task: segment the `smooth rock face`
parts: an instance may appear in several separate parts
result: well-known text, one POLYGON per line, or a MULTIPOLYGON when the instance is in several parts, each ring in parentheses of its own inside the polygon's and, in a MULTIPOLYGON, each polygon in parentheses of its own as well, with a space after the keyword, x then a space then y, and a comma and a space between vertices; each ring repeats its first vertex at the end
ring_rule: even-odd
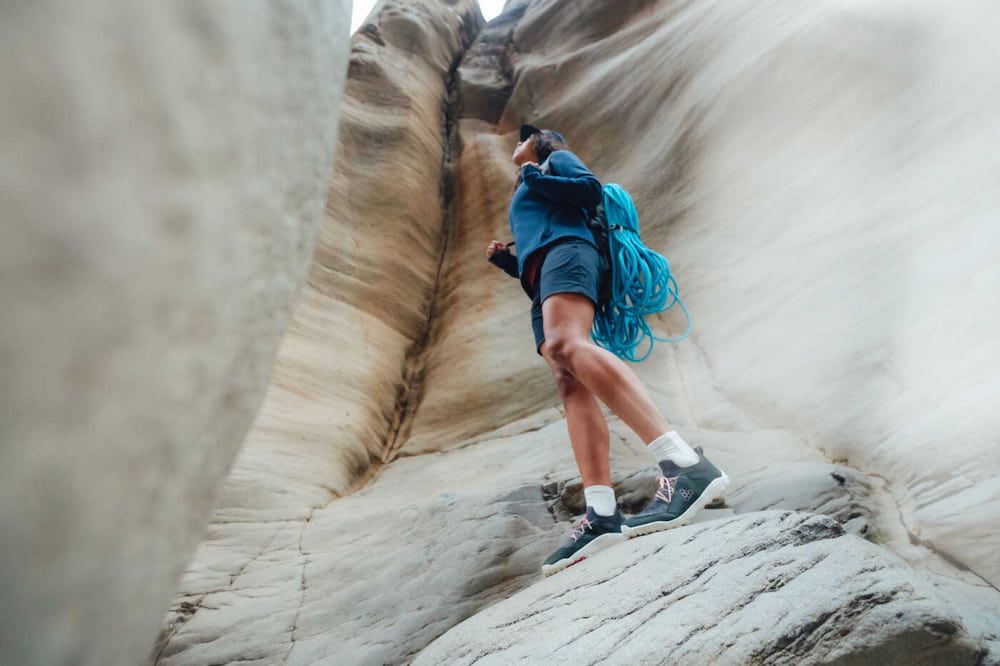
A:
MULTIPOLYGON (((381 2, 351 41, 350 65, 341 112, 337 165, 312 267, 280 349, 268 395, 229 479, 220 492, 217 510, 152 654, 161 663, 209 663, 251 658, 304 663, 331 651, 331 640, 343 637, 326 624, 316 629, 309 621, 330 599, 329 590, 314 587, 314 550, 346 535, 336 530, 312 531, 326 520, 324 509, 399 453, 426 381, 424 359, 439 322, 434 316, 451 221, 441 202, 448 199, 449 150, 457 149, 452 105, 445 103, 456 87, 453 70, 483 20, 476 1, 381 2)), ((373 549, 395 552, 400 524, 390 520, 371 542, 361 542, 324 562, 324 572, 373 549)), ((400 643, 378 650, 398 656, 407 646, 400 643)), ((434 636, 424 634, 416 650, 434 636)), ((354 631, 363 643, 371 635, 354 631)), ((375 608, 388 601, 376 596, 375 608)), ((337 573, 325 582, 337 585, 337 573)))
POLYGON ((931 586, 918 578, 906 564, 883 549, 848 534, 831 518, 792 512, 768 511, 681 528, 636 539, 617 545, 493 605, 455 627, 424 650, 413 664, 509 664, 523 659, 534 663, 689 664, 811 664, 834 663, 871 664, 976 664, 983 653, 952 618, 941 614, 942 605, 931 586))
MULTIPOLYGON (((1000 146, 1000 88, 977 83, 989 79, 1000 48, 986 23, 1000 19, 1000 6, 980 1, 957 11, 932 2, 893 2, 867 9, 834 3, 772 3, 698 1, 679 3, 615 3, 613 19, 600 3, 574 4, 574 11, 560 11, 555 2, 528 8, 513 34, 515 84, 500 125, 509 132, 521 119, 558 128, 603 181, 621 183, 635 198, 645 242, 668 256, 694 321, 692 337, 676 346, 664 345, 637 369, 675 422, 717 430, 789 429, 829 457, 887 478, 909 532, 1000 585, 1000 455, 996 443, 1000 412, 988 408, 1000 399, 1000 309, 990 306, 1000 286, 1000 196, 987 167, 1000 146), (957 92, 979 89, 975 98, 957 92)), ((524 298, 512 283, 495 297, 520 311, 520 349, 531 348, 524 298)), ((449 367, 472 352, 473 344, 447 348, 449 367)), ((446 400, 443 381, 431 386, 423 406, 446 400)), ((683 318, 673 311, 660 322, 660 331, 677 332, 683 318)), ((469 337, 487 349, 498 345, 486 333, 469 337)), ((486 319, 492 324, 508 317, 505 309, 486 319)), ((506 373, 521 369, 504 362, 506 373)))
POLYGON ((811 462, 783 462, 770 465, 765 469, 748 473, 742 476, 740 485, 727 499, 727 504, 742 512, 776 509, 790 509, 820 513, 838 520, 850 532, 875 540, 883 540, 882 535, 877 534, 878 509, 872 495, 885 491, 880 479, 868 476, 845 466, 811 462))
MULTIPOLYGON (((267 400, 221 493, 211 525, 183 580, 154 653, 158 663, 402 663, 490 652, 518 634, 500 625, 544 601, 535 588, 591 601, 581 571, 598 580, 602 560, 637 584, 604 586, 610 646, 653 608, 651 635, 674 636, 667 646, 639 641, 611 658, 630 663, 706 654, 720 661, 964 662, 999 659, 1000 611, 997 565, 1000 463, 993 442, 998 392, 997 233, 990 155, 999 153, 997 88, 989 87, 998 44, 988 27, 999 10, 984 0, 957 12, 929 2, 889 2, 872 8, 828 2, 589 2, 513 0, 486 26, 473 2, 382 1, 353 39, 337 170, 314 264, 278 358, 267 400), (725 510, 747 515, 677 534, 648 537, 545 581, 537 569, 581 506, 577 474, 550 370, 533 351, 528 299, 513 280, 484 260, 489 239, 510 240, 506 214, 516 170, 509 160, 521 121, 559 130, 602 181, 622 184, 636 200, 644 242, 668 256, 695 324, 690 338, 675 346, 662 344, 636 370, 667 417, 735 480, 725 510), (726 556, 693 582, 700 594, 656 597, 698 571, 655 567, 651 549, 670 543, 705 566, 703 545, 718 543, 726 556), (785 526, 815 525, 825 535, 785 542, 785 526), (825 518, 775 512, 776 508, 822 513, 843 524, 844 536, 825 518), (741 623, 733 628, 709 623, 727 613, 741 623), (635 598, 639 578, 656 594, 635 598)), ((624 506, 641 507, 649 497, 651 462, 636 436, 611 418, 613 481, 624 506)), ((675 333, 683 321, 674 311, 657 319, 660 333, 675 333)), ((549 631, 544 647, 569 658, 574 651, 549 631)), ((580 615, 573 631, 597 622, 580 615)))
POLYGON ((3 147, 0 182, 0 497, 0 664, 136 664, 146 658, 178 580, 201 535, 217 492, 264 396, 270 368, 309 262, 329 183, 346 69, 349 1, 328 3, 108 3, 14 2, 0 9, 0 143, 3 147))

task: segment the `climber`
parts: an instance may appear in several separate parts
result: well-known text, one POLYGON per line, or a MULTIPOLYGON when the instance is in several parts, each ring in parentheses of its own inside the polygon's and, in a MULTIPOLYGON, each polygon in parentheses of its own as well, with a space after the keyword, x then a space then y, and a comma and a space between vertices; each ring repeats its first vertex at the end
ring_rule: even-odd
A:
POLYGON ((511 160, 520 167, 507 216, 518 254, 513 256, 502 241, 492 240, 487 247, 487 259, 521 282, 522 289, 532 299, 531 318, 537 352, 551 368, 565 412, 572 449, 584 485, 587 513, 562 540, 554 553, 544 561, 542 572, 548 576, 628 537, 637 536, 686 524, 701 507, 722 495, 729 478, 685 441, 660 413, 635 373, 619 357, 591 342, 590 334, 598 301, 599 285, 609 268, 586 222, 585 208, 592 208, 601 201, 602 185, 557 132, 523 124, 511 160), (657 493, 640 513, 627 519, 621 515, 611 483, 609 429, 596 400, 601 401, 642 439, 660 470, 657 493))

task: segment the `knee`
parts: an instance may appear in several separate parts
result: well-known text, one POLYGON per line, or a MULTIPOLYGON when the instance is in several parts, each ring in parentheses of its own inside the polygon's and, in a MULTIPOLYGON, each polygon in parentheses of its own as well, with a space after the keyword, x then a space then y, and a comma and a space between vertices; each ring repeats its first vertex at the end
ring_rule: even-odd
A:
POLYGON ((547 340, 549 353, 555 363, 561 367, 566 368, 571 368, 572 358, 581 345, 580 341, 574 338, 559 336, 555 336, 547 340))
POLYGON ((576 377, 566 370, 562 368, 558 368, 553 374, 560 398, 564 400, 571 397, 577 392, 583 388, 583 386, 576 377))

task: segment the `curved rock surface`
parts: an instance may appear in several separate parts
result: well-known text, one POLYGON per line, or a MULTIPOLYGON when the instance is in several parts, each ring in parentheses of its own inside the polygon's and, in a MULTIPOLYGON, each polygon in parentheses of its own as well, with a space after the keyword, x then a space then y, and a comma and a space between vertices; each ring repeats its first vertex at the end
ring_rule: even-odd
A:
POLYGON ((338 110, 346 75, 349 2, 219 3, 67 3, 44 0, 6 3, 0 9, 0 145, 4 146, 0 172, 0 459, 0 664, 141 664, 156 637, 158 625, 206 523, 222 483, 261 403, 274 357, 309 263, 328 187, 336 140, 338 110))
MULTIPOLYGON (((619 640, 653 602, 655 626, 721 660, 794 661, 998 661, 1000 464, 995 445, 1000 313, 991 304, 1000 282, 1000 231, 992 155, 1000 153, 1000 90, 990 85, 998 47, 989 27, 1000 11, 984 0, 957 9, 921 0, 861 5, 723 0, 588 2, 513 0, 487 25, 471 0, 383 0, 353 38, 335 178, 315 261, 281 349, 266 402, 221 493, 213 521, 182 583, 154 654, 159 664, 401 662, 490 653, 507 640, 500 616, 544 608, 544 594, 566 593, 584 614, 592 591, 574 582, 603 563, 655 591, 672 589, 698 569, 658 569, 648 550, 695 536, 686 553, 726 531, 729 559, 697 578, 698 595, 640 599, 609 585, 609 617, 634 610, 607 630, 619 640), (544 582, 537 567, 581 505, 577 476, 549 368, 533 353, 527 301, 518 284, 483 260, 489 239, 508 239, 506 212, 515 172, 509 157, 521 121, 557 128, 601 179, 627 188, 638 207, 645 242, 668 256, 695 322, 690 339, 661 347, 636 369, 669 419, 727 470, 736 483, 727 502, 736 517, 635 543, 544 582), (804 524, 822 525, 831 538, 785 544, 785 534, 804 524), (706 598, 742 627, 724 640, 706 598), (764 626, 757 614, 783 610, 782 624, 764 626), (844 525, 844 536, 828 520, 774 509, 821 513, 844 525), (827 598, 816 598, 821 579, 833 581, 827 598)), ((649 495, 649 465, 640 442, 612 417, 612 453, 616 487, 624 505, 639 507, 649 495)), ((654 650, 636 635, 630 656, 655 660, 685 654, 683 645, 654 650)), ((673 332, 681 322, 672 314, 657 319, 660 332, 673 332)))
POLYGON ((449 631, 419 654, 414 666, 441 664, 509 664, 514 662, 584 664, 652 664, 675 663, 718 664, 978 664, 983 651, 952 618, 941 613, 943 606, 932 586, 915 576, 911 568, 883 549, 846 533, 839 523, 827 517, 791 512, 767 511, 682 528, 635 539, 602 552, 485 609, 449 631))

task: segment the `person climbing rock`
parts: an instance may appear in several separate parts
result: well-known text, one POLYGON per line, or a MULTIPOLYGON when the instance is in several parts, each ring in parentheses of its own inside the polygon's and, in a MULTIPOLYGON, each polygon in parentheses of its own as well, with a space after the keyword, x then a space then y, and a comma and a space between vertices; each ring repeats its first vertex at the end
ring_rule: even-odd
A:
POLYGON ((555 573, 600 550, 633 537, 686 524, 701 507, 720 497, 729 483, 726 474, 691 447, 658 410, 637 375, 619 358, 590 340, 601 282, 609 268, 587 223, 586 210, 601 202, 602 184, 572 150, 561 133, 524 123, 511 159, 520 168, 507 215, 517 252, 516 257, 502 241, 492 240, 485 251, 489 261, 517 279, 532 302, 531 321, 537 352, 549 364, 564 408, 572 449, 584 486, 587 514, 573 527, 542 565, 544 575, 555 573), (640 513, 625 519, 619 510, 611 481, 609 428, 597 401, 605 403, 644 443, 660 469, 656 494, 640 513))

